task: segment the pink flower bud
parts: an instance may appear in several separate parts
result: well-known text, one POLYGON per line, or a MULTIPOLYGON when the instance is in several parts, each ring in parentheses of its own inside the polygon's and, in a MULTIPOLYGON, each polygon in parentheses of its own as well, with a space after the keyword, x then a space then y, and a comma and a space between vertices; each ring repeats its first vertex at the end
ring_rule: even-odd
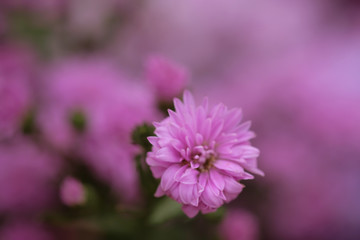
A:
POLYGON ((81 182, 80 183, 77 179, 70 177, 66 177, 63 182, 61 186, 60 193, 61 199, 64 204, 69 206, 80 205, 84 203, 86 199, 85 198, 85 193, 84 188, 81 182))
POLYGON ((149 83, 154 90, 160 100, 167 101, 171 101, 174 97, 178 97, 182 92, 185 88, 189 81, 189 75, 185 68, 165 58, 158 56, 154 56, 149 58, 146 64, 146 69, 147 79, 149 83))

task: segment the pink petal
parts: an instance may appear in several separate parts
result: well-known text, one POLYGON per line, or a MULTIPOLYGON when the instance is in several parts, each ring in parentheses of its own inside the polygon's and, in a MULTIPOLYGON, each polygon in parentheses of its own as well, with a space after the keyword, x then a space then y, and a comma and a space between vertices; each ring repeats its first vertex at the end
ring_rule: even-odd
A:
POLYGON ((175 165, 171 165, 164 173, 161 179, 161 181, 160 185, 163 191, 166 191, 170 189, 175 182, 175 181, 174 177, 179 169, 181 169, 181 165, 177 164, 173 164, 175 165))
POLYGON ((233 109, 232 109, 227 112, 226 121, 224 125, 224 129, 229 130, 235 127, 236 127, 237 124, 239 124, 242 118, 242 113, 241 109, 235 108, 233 109))
POLYGON ((156 158, 149 156, 148 156, 146 160, 146 163, 150 166, 157 167, 161 166, 162 167, 166 167, 166 168, 171 165, 171 163, 162 161, 158 161, 156 158))
POLYGON ((191 168, 188 168, 182 175, 178 181, 184 184, 196 184, 198 181, 198 177, 199 173, 198 171, 191 168))
POLYGON ((190 111, 190 113, 194 113, 195 107, 195 102, 193 97, 191 93, 187 90, 185 90, 184 93, 184 104, 190 111))
POLYGON ((195 140, 196 138, 196 143, 197 145, 201 145, 202 144, 204 139, 202 135, 198 133, 196 133, 195 140))
POLYGON ((190 218, 192 218, 196 216, 198 214, 199 210, 198 208, 190 205, 184 205, 183 204, 182 209, 186 215, 190 218))
POLYGON ((217 208, 213 208, 207 207, 206 208, 202 208, 201 211, 203 214, 206 214, 214 212, 218 209, 217 208))
POLYGON ((210 178, 211 180, 218 189, 222 191, 224 189, 225 185, 224 177, 217 171, 213 169, 212 169, 208 172, 210 172, 210 178))
POLYGON ((166 169, 165 167, 160 167, 161 166, 157 167, 150 167, 151 170, 154 177, 156 178, 160 178, 163 174, 166 169))
POLYGON ((232 176, 240 177, 243 175, 244 171, 244 169, 238 164, 232 161, 222 160, 216 160, 214 164, 214 166, 218 169, 223 171, 228 174, 232 176))
POLYGON ((215 124, 213 124, 212 129, 210 132, 209 139, 214 140, 212 139, 216 139, 223 129, 224 123, 224 121, 220 121, 215 124))
POLYGON ((210 180, 207 185, 207 188, 209 188, 213 194, 217 197, 221 199, 226 200, 226 198, 222 191, 223 190, 221 190, 215 186, 215 184, 210 180))
POLYGON ((200 163, 197 163, 193 161, 192 162, 191 160, 190 165, 192 169, 196 169, 200 167, 200 163))
POLYGON ((177 113, 179 118, 183 119, 184 111, 184 106, 180 100, 176 98, 174 100, 174 105, 176 112, 177 113))
POLYGON ((152 136, 151 136, 147 138, 150 143, 155 146, 159 147, 158 144, 158 137, 152 136))
POLYGON ((221 206, 223 204, 223 200, 217 196, 213 193, 208 185, 210 184, 208 183, 205 188, 202 194, 201 193, 201 198, 200 198, 203 203, 208 206, 213 208, 217 208, 221 206))
POLYGON ((160 185, 159 185, 154 195, 156 197, 160 197, 164 195, 165 195, 165 194, 160 185))
POLYGON ((242 163, 242 167, 243 165, 245 169, 255 174, 257 174, 261 176, 264 176, 264 172, 257 168, 257 162, 255 158, 250 158, 252 159, 246 159, 246 163, 242 163))
POLYGON ((202 128, 201 127, 206 119, 206 110, 202 107, 198 107, 196 114, 197 115, 196 120, 196 125, 198 130, 202 128))
POLYGON ((179 153, 179 152, 174 149, 170 147, 163 147, 156 152, 155 156, 157 160, 166 162, 175 163, 181 162, 182 159, 179 153))
POLYGON ((197 206, 198 204, 198 197, 194 192, 194 187, 195 189, 196 185, 183 184, 179 184, 179 196, 182 202, 182 203, 187 204, 191 204, 197 206))
POLYGON ((259 156, 259 150, 256 148, 248 145, 245 145, 241 146, 241 147, 243 151, 243 153, 242 157, 245 158, 255 158, 259 156))
POLYGON ((201 105, 207 113, 208 110, 208 101, 209 103, 208 97, 205 97, 203 100, 202 105, 201 105))
POLYGON ((230 177, 226 177, 228 178, 225 178, 225 186, 224 191, 232 193, 240 193, 244 187, 245 186, 241 184, 237 181, 230 177))
POLYGON ((182 121, 182 120, 177 113, 169 109, 168 112, 169 115, 172 120, 179 125, 181 125, 182 121))
POLYGON ((245 186, 241 184, 232 178, 231 177, 227 177, 226 179, 225 177, 225 182, 226 182, 224 190, 224 195, 225 195, 227 200, 226 201, 228 202, 236 198, 240 193, 244 187, 245 186))
POLYGON ((207 118, 204 122, 200 127, 199 131, 202 135, 204 139, 204 140, 208 140, 210 135, 212 122, 211 118, 207 118))
POLYGON ((200 194, 202 192, 203 192, 206 186, 208 179, 208 173, 206 172, 202 172, 204 173, 200 173, 199 175, 199 179, 198 186, 200 194))
POLYGON ((181 166, 181 167, 178 171, 177 170, 173 177, 176 182, 180 182, 180 180, 183 175, 188 168, 188 166, 186 165, 185 165, 181 166))

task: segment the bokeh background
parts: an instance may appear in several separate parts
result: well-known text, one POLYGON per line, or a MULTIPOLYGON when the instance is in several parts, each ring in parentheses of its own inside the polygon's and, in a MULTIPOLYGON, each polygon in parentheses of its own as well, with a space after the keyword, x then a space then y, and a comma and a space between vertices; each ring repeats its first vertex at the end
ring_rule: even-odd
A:
POLYGON ((0 239, 10 240, 31 239, 220 239, 231 240, 280 239, 360 239, 360 2, 355 0, 251 0, 101 0, 0 0, 0 239), (140 187, 145 185, 139 174, 134 157, 140 149, 132 144, 131 135, 136 125, 163 119, 161 110, 171 98, 180 95, 184 88, 190 89, 199 102, 206 95, 212 103, 222 102, 231 107, 242 107, 246 120, 252 120, 252 129, 257 135, 252 144, 260 149, 259 167, 265 172, 265 177, 246 183, 246 188, 235 201, 216 213, 189 220, 178 212, 177 206, 165 199, 153 204, 140 187))

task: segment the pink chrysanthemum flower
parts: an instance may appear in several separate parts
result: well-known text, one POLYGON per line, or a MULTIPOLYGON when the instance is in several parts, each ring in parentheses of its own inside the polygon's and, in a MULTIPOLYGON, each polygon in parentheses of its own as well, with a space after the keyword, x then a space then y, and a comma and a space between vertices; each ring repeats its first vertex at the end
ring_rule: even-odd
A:
POLYGON ((254 179, 246 170, 263 176, 262 171, 257 168, 258 149, 250 145, 249 140, 254 137, 254 133, 249 130, 250 122, 240 123, 243 114, 240 109, 228 109, 224 104, 219 104, 212 108, 208 107, 208 98, 204 99, 202 105, 196 107, 192 95, 187 90, 184 95, 184 104, 178 99, 174 100, 176 112, 169 110, 169 117, 160 122, 154 124, 156 128, 155 132, 156 136, 148 138, 154 148, 147 155, 147 161, 155 178, 161 178, 161 182, 154 196, 167 195, 183 205, 182 209, 188 217, 193 217, 200 211, 204 213, 213 212, 222 205, 236 198, 244 187, 238 180, 254 179))

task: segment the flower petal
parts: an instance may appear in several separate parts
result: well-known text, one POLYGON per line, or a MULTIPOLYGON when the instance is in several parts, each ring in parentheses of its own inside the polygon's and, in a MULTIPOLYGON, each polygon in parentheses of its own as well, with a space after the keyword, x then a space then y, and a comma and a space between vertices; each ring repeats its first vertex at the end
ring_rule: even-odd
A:
POLYGON ((204 191, 202 193, 200 198, 203 203, 208 206, 213 208, 217 208, 221 206, 223 204, 223 200, 214 194, 210 187, 208 185, 210 184, 208 183, 205 187, 204 191))
POLYGON ((198 205, 199 197, 194 190, 195 187, 196 189, 196 185, 184 184, 179 184, 179 196, 183 204, 190 204, 196 206, 198 205))
POLYGON ((218 189, 222 191, 223 189, 224 191, 225 184, 224 177, 219 172, 214 169, 212 169, 208 172, 210 172, 210 178, 211 180, 218 189))
POLYGON ((190 205, 184 205, 183 204, 182 209, 186 215, 190 218, 192 218, 196 216, 198 214, 199 210, 198 208, 190 205))
POLYGON ((198 180, 199 171, 195 170, 191 168, 187 168, 185 172, 182 175, 179 180, 182 184, 195 184, 199 181, 198 180))
POLYGON ((225 177, 225 182, 224 195, 226 196, 227 202, 228 202, 236 198, 240 193, 244 187, 245 186, 241 184, 234 179, 230 177, 225 177))
POLYGON ((165 195, 165 193, 162 189, 160 185, 159 185, 154 195, 156 197, 163 197, 161 196, 165 195))
POLYGON ((169 147, 164 147, 160 149, 155 153, 155 156, 157 160, 166 162, 175 163, 181 162, 182 158, 179 153, 179 152, 174 149, 175 148, 169 147))
POLYGON ((241 177, 243 175, 244 171, 243 167, 242 167, 238 164, 232 161, 222 160, 219 160, 215 161, 214 165, 217 169, 221 170, 225 173, 231 176, 237 177, 241 177))
POLYGON ((176 175, 177 171, 179 171, 181 169, 181 165, 179 164, 173 164, 165 171, 161 179, 160 185, 163 191, 165 191, 165 192, 170 189, 175 182, 174 176, 176 175))

